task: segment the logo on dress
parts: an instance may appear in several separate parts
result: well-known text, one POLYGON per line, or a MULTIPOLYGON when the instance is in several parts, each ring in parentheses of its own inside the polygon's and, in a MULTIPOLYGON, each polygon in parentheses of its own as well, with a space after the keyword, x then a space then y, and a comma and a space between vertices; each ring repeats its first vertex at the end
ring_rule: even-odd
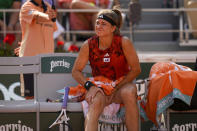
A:
POLYGON ((109 54, 107 53, 103 56, 105 57, 109 57, 109 54))
POLYGON ((108 54, 107 52, 104 56, 103 61, 104 62, 110 62, 109 52, 108 54), (107 58, 106 59, 106 57, 107 57, 107 58))
POLYGON ((106 62, 110 62, 110 58, 103 58, 103 61, 106 62))

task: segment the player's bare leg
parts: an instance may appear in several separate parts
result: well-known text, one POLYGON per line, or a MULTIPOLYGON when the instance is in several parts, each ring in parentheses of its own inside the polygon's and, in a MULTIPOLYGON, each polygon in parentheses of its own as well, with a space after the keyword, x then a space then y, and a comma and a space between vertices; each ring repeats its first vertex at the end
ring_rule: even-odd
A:
POLYGON ((139 114, 137 102, 137 90, 134 84, 128 84, 124 86, 118 90, 114 99, 115 102, 118 103, 123 103, 125 107, 126 111, 125 118, 126 123, 127 131, 139 131, 139 114))
POLYGON ((98 129, 98 121, 99 117, 103 110, 105 106, 105 97, 102 95, 104 94, 98 93, 97 94, 93 100, 92 104, 89 105, 89 110, 85 120, 85 131, 97 131, 98 129))

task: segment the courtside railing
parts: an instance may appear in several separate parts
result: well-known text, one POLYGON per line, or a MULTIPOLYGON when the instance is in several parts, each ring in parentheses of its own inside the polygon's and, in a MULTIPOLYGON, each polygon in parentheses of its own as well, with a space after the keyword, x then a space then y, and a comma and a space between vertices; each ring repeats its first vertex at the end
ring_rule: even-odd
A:
MULTIPOLYGON (((184 20, 185 18, 184 13, 189 12, 193 12, 197 11, 197 8, 144 8, 143 7, 142 12, 150 13, 148 12, 161 12, 161 16, 162 14, 162 12, 168 12, 177 13, 179 16, 179 29, 138 29, 132 30, 132 24, 129 24, 129 28, 125 29, 121 29, 121 33, 124 34, 130 34, 130 36, 130 37, 132 36, 131 34, 134 33, 179 33, 179 37, 180 45, 186 45, 193 46, 197 46, 197 44, 193 42, 191 43, 189 43, 190 40, 189 35, 190 33, 197 32, 197 29, 186 28, 184 20)), ((66 34, 66 40, 69 41, 70 39, 69 35, 70 36, 72 34, 93 34, 94 32, 95 31, 85 30, 73 30, 67 29, 63 32, 66 34)), ((57 9, 58 13, 62 13, 81 12, 98 12, 99 10, 100 9, 94 10, 96 9, 57 9)), ((8 13, 15 12, 19 12, 19 9, 0 9, 0 13, 1 11, 3 14, 3 21, 4 25, 6 25, 6 16, 8 13)), ((21 33, 21 31, 19 30, 9 31, 5 27, 4 29, 0 31, 0 34, 3 34, 4 36, 8 33, 21 33)), ((121 11, 126 14, 130 11, 127 9, 122 9, 121 11)), ((69 22, 68 19, 67 22, 69 22)))

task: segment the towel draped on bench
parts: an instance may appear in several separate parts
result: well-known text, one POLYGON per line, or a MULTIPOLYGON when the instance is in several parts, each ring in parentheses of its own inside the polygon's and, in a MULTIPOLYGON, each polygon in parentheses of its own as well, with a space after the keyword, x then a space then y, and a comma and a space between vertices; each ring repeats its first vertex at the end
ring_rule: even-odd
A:
POLYGON ((197 80, 197 71, 192 71, 190 68, 176 64, 172 62, 158 62, 152 66, 149 77, 150 81, 148 87, 148 94, 146 100, 147 101, 141 101, 140 105, 141 111, 141 116, 146 120, 150 120, 157 125, 159 122, 159 117, 162 112, 163 112, 174 103, 174 99, 176 98, 181 100, 187 104, 190 105, 191 99, 192 96, 194 91, 197 80))

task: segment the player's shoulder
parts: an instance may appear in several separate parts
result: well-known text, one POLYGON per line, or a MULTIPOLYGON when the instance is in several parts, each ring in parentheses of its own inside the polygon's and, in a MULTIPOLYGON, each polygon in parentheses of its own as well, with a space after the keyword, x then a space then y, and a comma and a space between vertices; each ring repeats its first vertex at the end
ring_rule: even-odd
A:
POLYGON ((125 45, 132 44, 131 40, 126 36, 122 36, 122 44, 125 45))

